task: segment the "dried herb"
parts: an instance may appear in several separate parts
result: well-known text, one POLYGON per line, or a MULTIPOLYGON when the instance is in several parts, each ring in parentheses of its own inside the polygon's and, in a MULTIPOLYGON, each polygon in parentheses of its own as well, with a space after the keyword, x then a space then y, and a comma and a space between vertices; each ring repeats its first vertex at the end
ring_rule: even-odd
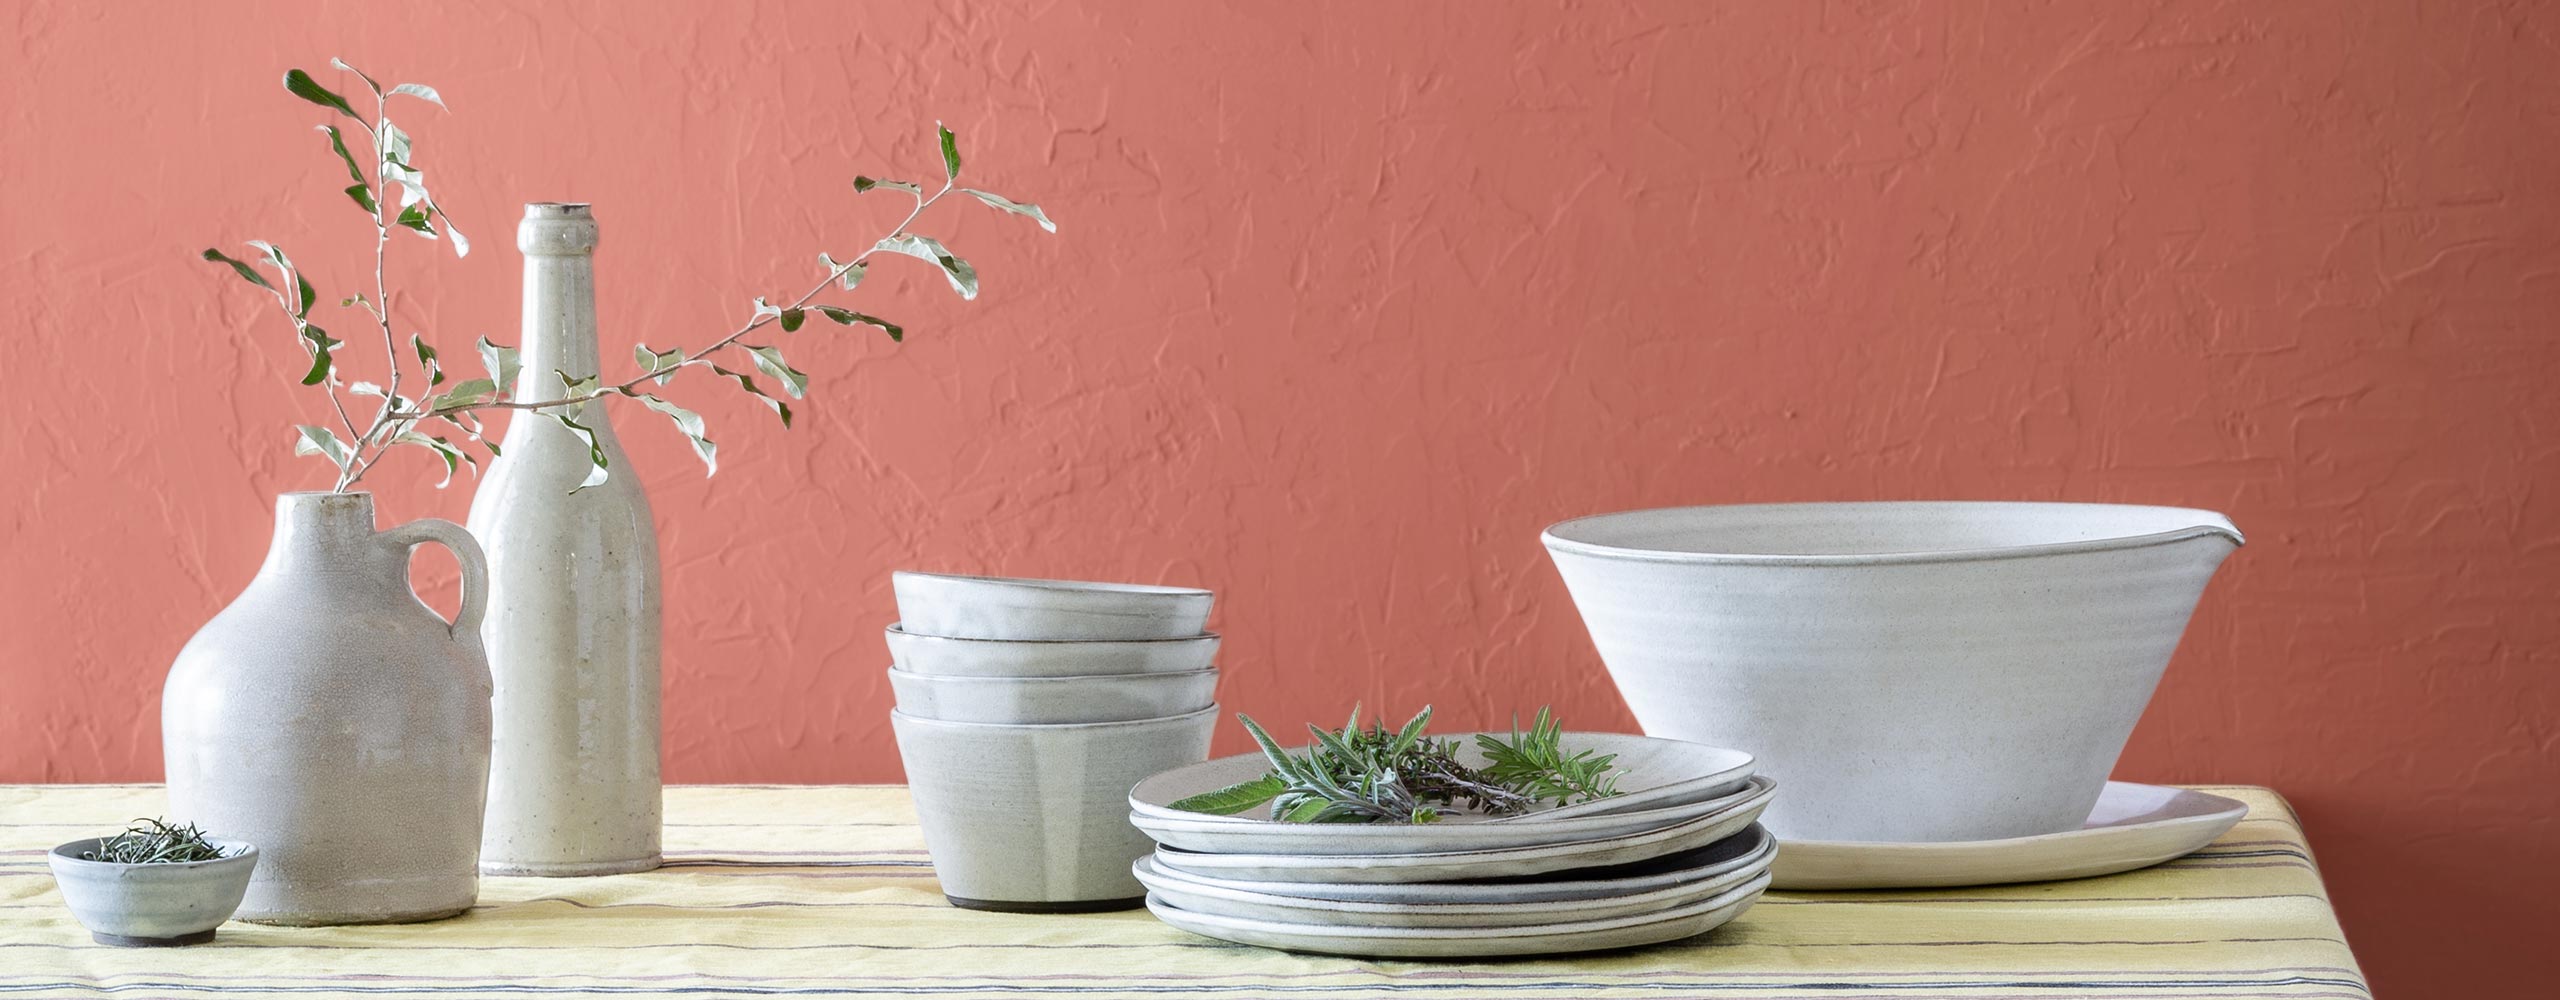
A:
POLYGON ((1362 730, 1357 707, 1340 731, 1308 726, 1314 741, 1301 754, 1284 750, 1250 716, 1237 717, 1260 747, 1272 770, 1258 778, 1173 802, 1171 808, 1229 816, 1269 803, 1272 818, 1292 822, 1438 822, 1444 809, 1462 809, 1498 816, 1519 815, 1552 798, 1559 805, 1615 796, 1614 755, 1563 751, 1560 727, 1543 707, 1526 733, 1515 727, 1509 740, 1481 733, 1476 744, 1489 763, 1478 769, 1458 760, 1459 741, 1431 739, 1422 735, 1432 713, 1427 706, 1404 726, 1391 732, 1379 724, 1362 730))
POLYGON ((82 859, 122 864, 180 863, 217 860, 228 855, 224 849, 211 843, 195 824, 170 824, 160 818, 137 819, 123 832, 102 842, 94 849, 82 852, 82 859))

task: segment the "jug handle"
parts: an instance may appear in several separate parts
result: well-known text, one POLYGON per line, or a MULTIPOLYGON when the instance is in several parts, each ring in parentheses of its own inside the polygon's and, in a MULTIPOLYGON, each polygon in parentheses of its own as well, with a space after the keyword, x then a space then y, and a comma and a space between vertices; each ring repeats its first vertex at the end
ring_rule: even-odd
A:
POLYGON ((461 598, 457 614, 450 624, 450 631, 456 637, 477 640, 485 613, 488 587, 486 560, 482 549, 464 527, 448 520, 424 517, 380 532, 380 537, 405 552, 425 543, 438 543, 450 549, 461 568, 461 598))

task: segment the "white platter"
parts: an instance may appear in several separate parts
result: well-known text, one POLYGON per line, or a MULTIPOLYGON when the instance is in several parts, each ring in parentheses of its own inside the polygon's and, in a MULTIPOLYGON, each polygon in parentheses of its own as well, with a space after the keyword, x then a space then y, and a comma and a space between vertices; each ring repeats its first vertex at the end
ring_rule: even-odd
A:
POLYGON ((1524 848, 1633 836, 1716 814, 1740 806, 1772 784, 1768 778, 1745 778, 1740 788, 1721 797, 1624 813, 1579 816, 1546 822, 1505 822, 1454 814, 1432 824, 1321 824, 1255 820, 1237 823, 1232 817, 1180 813, 1169 819, 1162 810, 1132 811, 1129 821, 1162 844, 1189 851, 1235 854, 1401 855, 1524 848))
MULTIPOLYGON (((1742 751, 1677 740, 1626 734, 1567 732, 1560 739, 1567 751, 1591 750, 1614 755, 1620 795, 1505 819, 1451 815, 1448 821, 1524 825, 1656 809, 1719 798, 1740 790, 1755 768, 1752 755, 1742 751)), ((1154 775, 1130 791, 1132 812, 1190 821, 1278 825, 1255 813, 1222 816, 1172 809, 1171 802, 1251 780, 1269 771, 1268 762, 1260 753, 1244 753, 1154 775)), ((1458 760, 1473 767, 1485 762, 1474 742, 1474 732, 1452 735, 1435 734, 1433 738, 1459 740, 1458 760)), ((1490 734, 1507 738, 1507 731, 1490 734)))
POLYGON ((1782 841, 1773 870, 1775 888, 1787 890, 1829 890, 1965 886, 2077 878, 2116 873, 2146 867, 2179 857, 2205 846, 2230 829, 2248 812, 2245 802, 2180 788, 2110 781, 2083 829, 2056 834, 1992 840, 1924 843, 1782 841))
MULTIPOLYGON (((1270 882, 1385 883, 1437 882, 1518 876, 1638 862, 1709 845, 1742 831, 1757 819, 1774 795, 1774 783, 1764 777, 1754 777, 1752 791, 1728 809, 1679 824, 1632 835, 1559 844, 1491 850, 1377 855, 1249 854, 1195 852, 1160 846, 1154 855, 1158 868, 1222 878, 1270 882)), ((1358 828, 1328 825, 1337 832, 1358 828)))
POLYGON ((1579 900, 1629 895, 1719 876, 1747 867, 1765 867, 1775 857, 1775 837, 1756 824, 1710 845, 1630 864, 1552 872, 1539 875, 1413 884, 1375 883, 1270 882, 1224 878, 1158 868, 1150 857, 1144 863, 1161 874, 1203 884, 1303 899, 1388 903, 1524 903, 1579 900))
POLYGON ((1454 929, 1368 926, 1325 926, 1221 916, 1182 909, 1151 893, 1147 900, 1148 909, 1170 926, 1221 940, 1293 951, 1385 958, 1501 958, 1618 949, 1685 939, 1713 929, 1741 915, 1765 890, 1770 882, 1765 874, 1720 895, 1681 907, 1652 914, 1534 926, 1454 929))
POLYGON ((1194 913, 1308 925, 1443 928, 1525 927, 1662 913, 1715 897, 1763 874, 1774 856, 1774 839, 1755 834, 1744 838, 1758 847, 1717 871, 1647 889, 1554 900, 1474 901, 1483 887, 1432 883, 1397 887, 1443 896, 1414 902, 1353 902, 1288 895, 1295 887, 1287 883, 1248 883, 1203 878, 1156 868, 1151 858, 1138 859, 1132 872, 1151 893, 1171 905, 1194 913))

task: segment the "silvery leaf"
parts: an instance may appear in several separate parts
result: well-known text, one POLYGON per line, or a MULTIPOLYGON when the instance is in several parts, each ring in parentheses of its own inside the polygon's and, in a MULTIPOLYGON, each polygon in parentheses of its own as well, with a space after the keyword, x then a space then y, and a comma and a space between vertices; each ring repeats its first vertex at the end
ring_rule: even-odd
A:
POLYGON ((753 319, 759 320, 769 317, 779 317, 783 311, 782 307, 770 304, 760 295, 753 300, 753 319))
POLYGON ((591 428, 579 423, 565 409, 545 412, 587 443, 591 467, 585 478, 569 492, 573 493, 603 483, 609 478, 609 461, 595 431, 591 428))
POLYGON ((882 240, 875 248, 918 258, 933 263, 942 269, 952 286, 966 299, 974 299, 978 293, 979 285, 977 273, 972 265, 952 254, 937 241, 929 237, 907 234, 882 240))
POLYGON ((648 348, 643 344, 634 344, 635 357, 646 372, 655 378, 658 384, 665 385, 682 366, 683 354, 681 350, 658 352, 648 348))
POLYGON ((439 94, 434 88, 426 85, 405 83, 396 86, 388 92, 393 95, 408 96, 428 101, 442 108, 446 107, 439 94))
POLYGON ((451 221, 449 215, 438 206, 430 202, 430 206, 438 218, 443 220, 445 233, 450 240, 458 258, 467 256, 470 248, 470 242, 451 221))
POLYGON ((441 411, 456 406, 482 402, 484 397, 494 393, 496 388, 492 380, 480 378, 459 381, 445 392, 427 398, 421 405, 429 412, 441 411))
POLYGON ((820 259, 822 265, 839 280, 843 289, 849 292, 856 289, 867 270, 867 264, 857 262, 845 263, 834 261, 829 253, 821 252, 820 259))
POLYGON ((412 138, 395 124, 385 120, 381 124, 377 137, 379 156, 386 161, 406 165, 413 160, 412 138))
POLYGON ((575 397, 591 394, 596 390, 599 379, 595 376, 572 378, 563 371, 556 369, 552 372, 562 385, 563 397, 575 397))
POLYGON ((381 385, 367 381, 355 381, 348 386, 348 391, 353 394, 380 397, 384 397, 388 395, 381 385))
POLYGON ((715 365, 711 365, 712 370, 717 374, 734 380, 746 391, 763 401, 776 412, 786 429, 791 426, 792 414, 790 408, 783 402, 768 395, 756 384, 751 376, 715 365))
POLYGON ((717 445, 708 438, 703 419, 696 412, 647 394, 625 391, 647 407, 669 417, 680 432, 684 434, 706 466, 706 476, 715 475, 717 470, 717 445))
POLYGON ((987 205, 1010 213, 1030 217, 1049 233, 1056 233, 1056 227, 1037 204, 1015 202, 1002 196, 981 190, 962 188, 962 192, 971 195, 987 205))
MULTIPOLYGON (((438 353, 435 349, 424 341, 422 335, 413 334, 412 340, 413 348, 423 370, 428 377, 430 387, 442 383, 445 378, 441 371, 438 353)), ((359 293, 355 298, 361 302, 363 296, 359 293)))
POLYGON ((321 455, 343 470, 351 459, 340 439, 328 428, 311 425, 295 425, 298 435, 295 445, 295 455, 321 455))
POLYGON ((902 342, 903 331, 900 326, 871 315, 838 307, 821 305, 817 307, 823 315, 842 325, 852 325, 858 323, 872 325, 882 330, 894 342, 902 342))
POLYGON ((494 343, 484 336, 476 344, 486 371, 495 385, 509 392, 515 384, 519 368, 519 353, 517 349, 494 343))
POLYGON ((367 86, 370 91, 378 97, 384 93, 377 83, 368 75, 348 64, 338 57, 334 57, 329 61, 332 67, 343 71, 352 73, 359 77, 367 86))
POLYGON ((445 476, 435 487, 441 489, 447 486, 460 461, 467 457, 444 439, 428 436, 415 431, 404 431, 393 438, 393 443, 422 447, 434 452, 442 459, 445 466, 445 476))
POLYGON ((769 346, 741 345, 749 351, 757 368, 769 377, 779 382, 793 398, 804 398, 808 380, 808 375, 789 367, 778 348, 769 346))

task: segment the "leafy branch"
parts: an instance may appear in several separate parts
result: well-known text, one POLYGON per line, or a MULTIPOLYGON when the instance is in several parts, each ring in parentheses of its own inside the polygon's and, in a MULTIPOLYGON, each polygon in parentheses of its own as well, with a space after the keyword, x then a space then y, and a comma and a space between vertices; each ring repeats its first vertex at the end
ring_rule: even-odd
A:
POLYGON ((904 328, 877 315, 815 300, 832 288, 855 292, 877 253, 916 258, 936 266, 963 300, 978 296, 977 269, 933 238, 909 230, 929 209, 956 190, 998 210, 1028 218, 1052 234, 1057 228, 1040 207, 958 184, 961 160, 954 132, 936 126, 945 179, 930 195, 916 182, 855 177, 856 193, 887 189, 908 193, 915 203, 899 223, 849 260, 818 254, 825 277, 783 306, 756 297, 747 318, 727 335, 695 350, 634 348, 641 372, 614 384, 553 371, 554 390, 529 392, 516 349, 481 338, 476 345, 485 375, 448 384, 439 353, 420 332, 408 339, 424 389, 405 393, 403 354, 393 325, 395 297, 385 277, 392 231, 450 241, 458 258, 470 245, 431 194, 416 163, 414 138, 389 119, 390 99, 403 96, 445 107, 436 89, 416 83, 385 87, 337 58, 330 65, 357 77, 374 99, 370 118, 299 68, 285 74, 287 92, 350 120, 368 141, 361 162, 335 123, 317 125, 353 182, 341 192, 367 216, 375 232, 371 295, 359 290, 340 299, 339 306, 362 309, 380 335, 389 372, 385 384, 342 381, 334 353, 345 344, 310 318, 319 295, 306 274, 280 248, 264 240, 247 241, 256 253, 247 262, 208 248, 201 255, 272 294, 312 361, 301 383, 321 387, 344 433, 324 425, 296 425, 296 454, 322 456, 336 468, 335 491, 349 490, 398 445, 434 452, 445 465, 444 486, 461 465, 480 466, 465 442, 475 442, 495 458, 501 447, 486 434, 481 415, 492 410, 530 410, 555 420, 587 443, 591 470, 576 490, 607 481, 610 462, 594 428, 579 421, 580 404, 615 397, 628 398, 668 418, 714 474, 718 451, 700 414, 659 397, 645 386, 665 386, 686 368, 702 368, 762 401, 789 428, 793 410, 780 396, 805 398, 810 377, 790 365, 778 345, 747 343, 743 338, 768 327, 796 333, 812 313, 842 327, 872 326, 893 341, 903 341, 904 328), (358 421, 340 391, 378 400, 370 419, 358 421), (781 390, 778 396, 757 382, 759 374, 781 390))
POLYGON ((1432 713, 1428 706, 1395 732, 1376 724, 1363 731, 1356 706, 1344 728, 1332 731, 1309 725, 1313 741, 1302 755, 1283 749, 1248 715, 1237 718, 1255 740, 1271 769, 1260 777, 1171 803, 1173 809, 1229 816, 1269 803, 1271 818, 1287 822, 1373 822, 1426 823, 1438 821, 1447 807, 1494 815, 1518 815, 1553 797, 1560 805, 1574 795, 1600 799, 1617 794, 1611 756, 1564 752, 1550 713, 1542 708, 1529 733, 1515 731, 1509 741, 1481 733, 1476 739, 1489 764, 1479 769, 1457 759, 1458 741, 1430 739, 1423 734, 1432 713))

